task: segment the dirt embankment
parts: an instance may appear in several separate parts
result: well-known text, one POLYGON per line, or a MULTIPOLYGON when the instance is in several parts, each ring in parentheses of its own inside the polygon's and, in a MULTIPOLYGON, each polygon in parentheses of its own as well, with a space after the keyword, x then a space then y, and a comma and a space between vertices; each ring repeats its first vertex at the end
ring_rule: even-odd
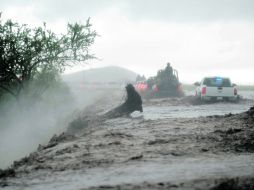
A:
POLYGON ((71 133, 64 133, 58 136, 54 136, 47 145, 40 145, 37 150, 21 160, 14 162, 13 166, 6 170, 0 171, 0 187, 15 189, 25 187, 29 189, 38 189, 43 186, 55 187, 57 182, 70 185, 74 189, 215 189, 242 189, 247 190, 254 189, 254 165, 248 166, 248 161, 238 159, 238 155, 253 157, 254 149, 254 106, 249 111, 239 114, 229 114, 222 116, 216 116, 193 118, 181 118, 146 120, 142 117, 134 118, 120 118, 107 120, 92 116, 89 121, 85 116, 81 117, 76 121, 77 129, 71 133), (78 176, 83 176, 79 182, 78 178, 72 181, 67 177, 62 176, 75 176, 79 172, 78 176), (224 165, 216 166, 221 162, 228 166, 221 174, 218 170, 224 165), (101 176, 101 171, 108 172, 106 179, 101 176), (88 182, 91 177, 96 183, 88 182), (95 175, 87 177, 90 172, 95 175), (88 181, 83 184, 84 178, 88 181), (232 156, 237 158, 229 160, 232 156), (133 174, 139 176, 132 178, 133 174), (200 169, 206 171, 200 173, 200 169), (54 178, 55 182, 49 179, 54 178), (36 183, 32 182, 36 179, 36 183))
POLYGON ((209 118, 222 118, 222 120, 221 124, 217 125, 214 126, 216 130, 212 132, 208 137, 215 141, 218 147, 224 151, 246 152, 249 152, 254 153, 254 107, 251 107, 247 112, 240 114, 229 114, 222 116, 212 116, 209 118))

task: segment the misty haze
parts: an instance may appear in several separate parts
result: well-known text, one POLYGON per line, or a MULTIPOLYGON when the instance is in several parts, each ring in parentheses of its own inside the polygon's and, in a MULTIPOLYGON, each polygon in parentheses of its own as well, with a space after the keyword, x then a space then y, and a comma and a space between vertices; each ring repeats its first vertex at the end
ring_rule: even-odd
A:
POLYGON ((30 189, 69 189, 73 190, 116 189, 205 189, 218 190, 223 189, 254 190, 254 82, 253 78, 254 64, 254 2, 250 0, 156 0, 140 0, 136 1, 124 0, 79 0, 69 1, 65 0, 11 1, 1 0, 0 19, 0 189, 7 190, 30 189))

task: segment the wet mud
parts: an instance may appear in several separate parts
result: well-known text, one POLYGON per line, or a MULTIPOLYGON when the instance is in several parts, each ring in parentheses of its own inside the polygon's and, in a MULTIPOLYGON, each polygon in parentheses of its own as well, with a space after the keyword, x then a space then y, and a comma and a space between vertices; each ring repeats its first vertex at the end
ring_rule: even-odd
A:
MULTIPOLYGON (((39 146, 37 150, 21 160, 15 161, 11 167, 5 170, 0 170, 0 189, 7 189, 101 189, 209 189, 213 190, 228 189, 248 190, 254 188, 254 106, 244 112, 236 114, 229 113, 221 115, 215 115, 203 117, 186 118, 147 118, 141 114, 108 119, 102 116, 107 112, 110 102, 106 100, 81 112, 77 119, 71 122, 69 130, 57 136, 53 136, 48 144, 39 146)), ((185 104, 191 107, 193 103, 187 97, 185 100, 167 99, 159 99, 151 101, 144 101, 144 115, 150 106, 172 106, 185 104)))

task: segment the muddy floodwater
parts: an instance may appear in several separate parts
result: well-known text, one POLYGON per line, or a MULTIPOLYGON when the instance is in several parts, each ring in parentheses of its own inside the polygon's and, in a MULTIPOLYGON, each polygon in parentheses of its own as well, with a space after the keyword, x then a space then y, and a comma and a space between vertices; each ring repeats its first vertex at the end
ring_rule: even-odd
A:
POLYGON ((164 105, 156 106, 145 106, 144 109, 144 113, 140 114, 136 112, 131 115, 134 117, 141 115, 146 119, 150 119, 154 120, 158 119, 175 118, 192 118, 201 116, 222 115, 230 113, 240 113, 246 111, 250 108, 251 103, 243 103, 237 104, 231 103, 233 104, 227 103, 215 103, 217 104, 213 104, 186 106, 181 106, 183 105, 175 106, 162 106, 164 105))
MULTIPOLYGON (((37 150, 21 160, 15 162, 11 168, 0 172, 0 188, 8 190, 31 189, 57 189, 66 190, 73 189, 77 190, 94 189, 246 189, 254 189, 254 108, 250 109, 254 104, 253 99, 243 100, 237 103, 222 102, 210 104, 192 104, 188 99, 166 99, 144 100, 144 113, 135 112, 128 117, 101 120, 99 115, 115 105, 112 96, 103 99, 99 104, 90 107, 80 113, 77 129, 70 133, 65 133, 53 137, 48 144, 40 145, 37 150)), ((116 96, 115 100, 119 101, 121 96, 116 96)))
MULTIPOLYGON (((241 97, 244 97, 245 101, 240 101, 239 103, 225 102, 210 103, 204 104, 193 105, 192 102, 186 101, 182 101, 174 98, 170 100, 166 99, 157 99, 146 101, 144 107, 144 113, 140 114, 136 112, 131 115, 134 117, 142 115, 146 119, 150 119, 154 120, 155 119, 178 118, 191 118, 203 116, 222 115, 230 113, 234 114, 243 112, 248 110, 254 103, 254 91, 241 91, 241 97)), ((195 94, 191 91, 185 94, 189 95, 195 94)))

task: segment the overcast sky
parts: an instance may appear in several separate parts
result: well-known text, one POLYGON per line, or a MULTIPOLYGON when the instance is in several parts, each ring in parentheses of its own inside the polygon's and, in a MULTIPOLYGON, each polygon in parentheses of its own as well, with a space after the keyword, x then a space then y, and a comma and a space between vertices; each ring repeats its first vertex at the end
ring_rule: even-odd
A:
MULTIPOLYGON (((165 68, 167 62, 170 62, 172 66, 178 70, 181 82, 193 83, 200 80, 205 76, 227 76, 231 78, 233 82, 240 84, 254 84, 254 1, 252 0, 12 0, 0 0, 0 11, 2 11, 2 20, 12 19, 21 23, 26 23, 32 26, 36 25, 40 25, 44 22, 57 33, 65 32, 65 27, 67 23, 76 21, 85 23, 86 19, 90 16, 93 27, 100 35, 96 40, 91 50, 100 60, 90 61, 89 66, 82 67, 83 69, 101 67, 110 65, 114 65, 124 67, 146 76, 151 76, 156 74, 157 70, 165 68)), ((70 71, 81 69, 80 67, 70 71)))

